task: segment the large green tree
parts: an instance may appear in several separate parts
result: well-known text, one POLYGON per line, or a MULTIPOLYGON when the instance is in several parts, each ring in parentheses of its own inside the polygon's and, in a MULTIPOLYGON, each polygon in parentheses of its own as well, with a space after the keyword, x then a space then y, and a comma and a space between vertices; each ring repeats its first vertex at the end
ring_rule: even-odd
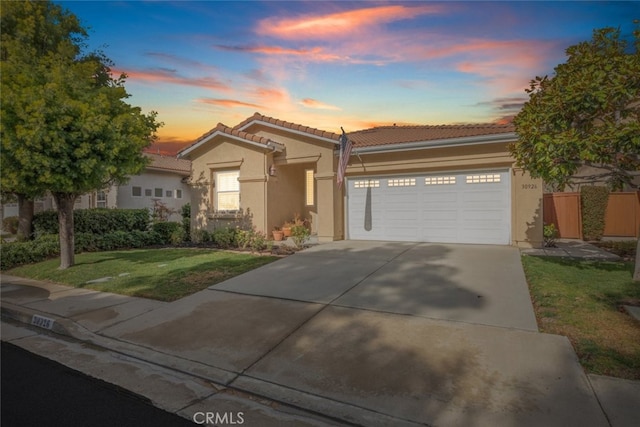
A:
MULTIPOLYGON (((552 77, 537 77, 532 81, 528 90, 529 99, 514 121, 519 140, 510 147, 518 165, 548 183, 560 188, 572 183, 603 182, 615 190, 627 186, 637 188, 640 168, 640 32, 637 28, 630 39, 622 38, 619 29, 606 28, 593 31, 592 40, 579 43, 566 49, 567 61, 557 66, 552 77), (588 174, 578 174, 579 169, 587 165, 588 174)), ((638 259, 636 259, 636 279, 640 275, 638 259)))
POLYGON ((152 141, 159 125, 155 113, 143 114, 140 109, 126 103, 125 76, 112 77, 108 59, 98 52, 83 53, 86 32, 74 15, 49 2, 27 2, 6 2, 2 8, 2 39, 1 66, 2 90, 1 121, 3 188, 17 194, 34 195, 49 191, 53 196, 57 206, 60 226, 61 268, 66 268, 74 264, 73 206, 76 198, 84 193, 126 181, 128 176, 142 172, 147 161, 142 152, 152 141))

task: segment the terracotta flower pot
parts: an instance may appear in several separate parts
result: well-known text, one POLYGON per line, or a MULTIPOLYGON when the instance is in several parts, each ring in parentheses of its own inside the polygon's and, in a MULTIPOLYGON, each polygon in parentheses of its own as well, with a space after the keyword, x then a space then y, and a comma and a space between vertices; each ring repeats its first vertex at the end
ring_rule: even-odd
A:
POLYGON ((284 235, 283 231, 274 231, 276 230, 272 231, 273 237, 275 241, 282 241, 284 236, 284 235))
POLYGON ((290 237, 291 235, 291 227, 283 227, 282 230, 284 234, 284 237, 290 237))

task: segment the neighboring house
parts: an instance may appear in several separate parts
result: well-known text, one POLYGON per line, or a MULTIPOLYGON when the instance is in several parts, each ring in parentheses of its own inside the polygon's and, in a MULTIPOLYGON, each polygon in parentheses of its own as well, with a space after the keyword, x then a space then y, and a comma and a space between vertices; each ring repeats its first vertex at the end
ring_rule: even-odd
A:
MULTIPOLYGON (((153 209, 155 201, 159 201, 172 211, 169 220, 174 221, 180 221, 182 205, 189 203, 190 188, 187 182, 191 172, 191 166, 189 161, 150 153, 143 154, 150 158, 151 162, 140 175, 131 176, 127 184, 94 191, 80 196, 76 200, 74 209, 103 208, 112 208, 133 209, 144 208, 153 209)), ((36 213, 45 210, 55 209, 55 204, 52 196, 46 196, 35 200, 34 209, 36 213)), ((17 203, 7 203, 2 206, 3 217, 14 216, 18 215, 17 203)))
POLYGON ((507 146, 517 139, 512 125, 391 126, 353 132, 348 135, 355 145, 346 171, 345 184, 340 188, 336 183, 340 135, 256 114, 233 127, 220 124, 180 152, 179 157, 192 161, 192 227, 210 230, 218 226, 231 225, 240 220, 250 221, 257 230, 267 232, 297 214, 312 220, 312 227, 320 242, 347 239, 501 244, 523 246, 540 246, 542 242, 542 182, 515 167, 507 146))

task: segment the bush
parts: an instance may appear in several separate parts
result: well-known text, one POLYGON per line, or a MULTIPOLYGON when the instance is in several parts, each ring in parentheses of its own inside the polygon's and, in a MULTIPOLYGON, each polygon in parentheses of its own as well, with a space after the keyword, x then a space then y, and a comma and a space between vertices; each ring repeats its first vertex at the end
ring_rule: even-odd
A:
POLYGON ((307 240, 310 235, 310 231, 306 226, 302 225, 294 225, 291 229, 291 236, 293 240, 297 247, 302 247, 307 240))
POLYGON ((181 226, 180 228, 176 228, 171 234, 169 239, 171 244, 174 245, 181 245, 185 240, 185 235, 186 235, 184 230, 181 226))
POLYGON ((184 240, 186 241, 190 241, 191 239, 190 231, 191 213, 191 208, 189 203, 183 205, 181 214, 182 216, 182 223, 184 231, 184 240))
POLYGON ((195 229, 191 236, 192 243, 193 242, 197 244, 204 244, 212 242, 212 237, 210 233, 206 230, 200 229, 195 229))
POLYGON ((182 224, 177 222, 157 222, 152 225, 152 230, 158 233, 161 237, 163 244, 168 244, 172 242, 172 236, 176 230, 182 230, 182 224))
POLYGON ((551 224, 544 225, 543 231, 544 245, 546 247, 556 247, 556 240, 558 236, 558 231, 556 228, 555 224, 551 223, 551 224))
POLYGON ((3 230, 11 234, 17 234, 19 222, 19 218, 16 216, 11 216, 4 218, 2 222, 2 226, 3 230))
POLYGON ((239 248, 244 249, 248 248, 253 252, 259 252, 264 250, 267 246, 267 238, 265 234, 261 232, 257 232, 253 230, 236 230, 236 243, 239 248))
POLYGON ((608 188, 599 186, 589 186, 581 188, 581 198, 582 220, 583 236, 584 240, 601 240, 604 231, 606 207, 607 208, 609 192, 608 188))
POLYGON ((219 228, 215 230, 211 233, 212 240, 215 245, 221 248, 226 249, 238 246, 237 245, 236 238, 236 230, 231 228, 226 227, 224 228, 219 228))
MULTIPOLYGON (((130 232, 135 230, 144 231, 148 230, 150 219, 148 209, 111 209, 99 208, 97 209, 86 209, 74 210, 74 232, 79 233, 106 234, 118 231, 130 232)), ((33 226, 36 236, 44 234, 56 234, 59 232, 58 227, 58 218, 57 211, 48 211, 40 212, 34 215, 33 226)))
POLYGON ((3 244, 0 253, 0 270, 5 270, 25 264, 41 261, 59 254, 59 241, 57 235, 43 235, 34 240, 23 242, 15 242, 3 244))

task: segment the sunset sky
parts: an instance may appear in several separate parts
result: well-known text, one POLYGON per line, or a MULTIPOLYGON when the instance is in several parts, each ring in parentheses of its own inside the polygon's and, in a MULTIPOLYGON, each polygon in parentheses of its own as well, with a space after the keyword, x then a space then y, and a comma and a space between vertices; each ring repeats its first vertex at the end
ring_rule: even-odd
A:
POLYGON ((609 26, 618 27, 629 36, 635 19, 640 19, 640 2, 431 2, 219 1, 132 2, 120 1, 65 1, 57 2, 78 16, 89 31, 89 49, 102 49, 115 64, 114 70, 128 73, 126 87, 131 96, 128 101, 147 112, 155 109, 164 125, 159 132, 158 148, 170 155, 221 122, 231 127, 255 112, 337 133, 342 125, 347 132, 384 124, 437 124, 493 122, 514 116, 526 98, 524 90, 535 75, 551 74, 557 64, 565 61, 565 47, 590 39, 594 29, 609 26))

